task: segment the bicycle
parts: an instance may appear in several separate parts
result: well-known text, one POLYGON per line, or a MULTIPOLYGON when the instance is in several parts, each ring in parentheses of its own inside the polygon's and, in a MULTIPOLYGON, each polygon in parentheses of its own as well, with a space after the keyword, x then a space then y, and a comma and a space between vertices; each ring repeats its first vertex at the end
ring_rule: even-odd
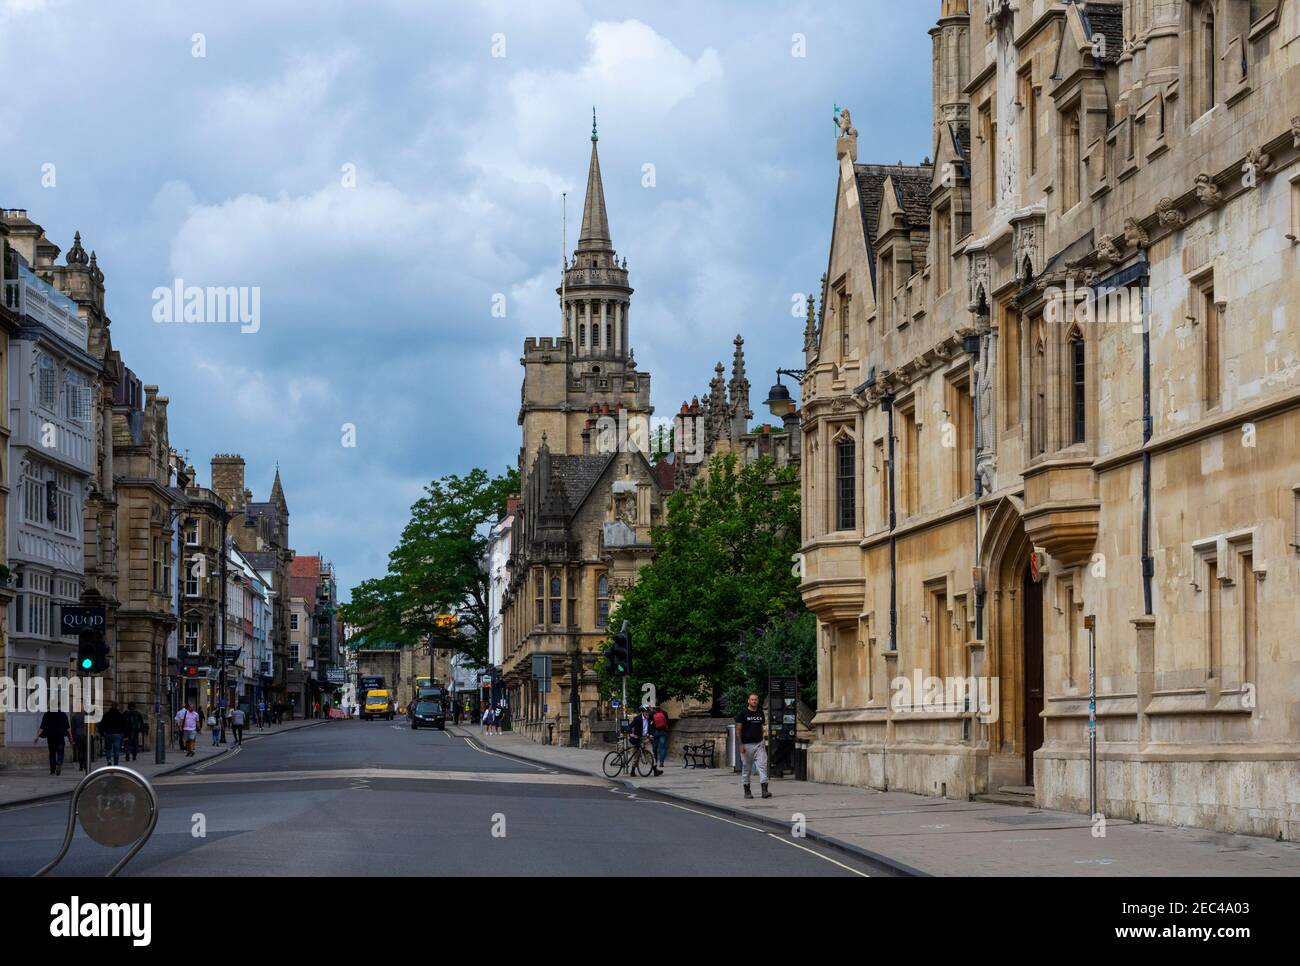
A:
POLYGON ((625 735, 620 735, 617 749, 608 753, 604 758, 603 767, 604 773, 611 778, 618 777, 625 769, 631 776, 650 777, 657 767, 653 749, 644 746, 644 742, 640 740, 633 742, 625 735))

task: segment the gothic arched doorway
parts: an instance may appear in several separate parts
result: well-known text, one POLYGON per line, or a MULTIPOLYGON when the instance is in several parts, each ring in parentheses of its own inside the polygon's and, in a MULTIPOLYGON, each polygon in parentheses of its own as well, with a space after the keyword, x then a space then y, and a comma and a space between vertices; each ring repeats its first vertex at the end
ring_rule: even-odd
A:
POLYGON ((1000 786, 1033 785, 1033 755, 1043 744, 1043 635, 1042 586, 1029 577, 1029 558, 1032 548, 1022 524, 1023 502, 1014 496, 1001 500, 989 515, 981 550, 981 563, 988 580, 987 672, 997 676, 999 714, 989 731, 989 785, 992 790, 1000 786))

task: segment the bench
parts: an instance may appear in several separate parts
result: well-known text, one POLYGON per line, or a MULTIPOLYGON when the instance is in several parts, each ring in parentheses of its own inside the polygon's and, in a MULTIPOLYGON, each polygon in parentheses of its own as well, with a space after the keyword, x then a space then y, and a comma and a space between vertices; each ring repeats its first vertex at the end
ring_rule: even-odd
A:
POLYGON ((707 768, 715 767, 715 741, 710 739, 691 744, 683 745, 684 767, 707 768))

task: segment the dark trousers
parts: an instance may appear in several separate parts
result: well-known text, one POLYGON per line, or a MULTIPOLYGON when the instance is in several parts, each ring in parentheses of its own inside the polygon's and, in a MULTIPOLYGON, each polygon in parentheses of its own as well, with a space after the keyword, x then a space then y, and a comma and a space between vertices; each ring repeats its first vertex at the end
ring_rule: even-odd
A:
POLYGON ((123 742, 123 752, 128 760, 135 760, 138 756, 141 735, 140 731, 124 735, 123 742))
POLYGON ((47 737, 49 760, 51 774, 64 763, 64 747, 65 739, 62 737, 47 737))
POLYGON ((72 736, 72 740, 74 760, 79 766, 82 771, 87 770, 86 757, 86 736, 84 734, 77 736, 72 736))
POLYGON ((234 736, 235 744, 242 744, 242 737, 244 726, 240 725, 231 725, 234 736))

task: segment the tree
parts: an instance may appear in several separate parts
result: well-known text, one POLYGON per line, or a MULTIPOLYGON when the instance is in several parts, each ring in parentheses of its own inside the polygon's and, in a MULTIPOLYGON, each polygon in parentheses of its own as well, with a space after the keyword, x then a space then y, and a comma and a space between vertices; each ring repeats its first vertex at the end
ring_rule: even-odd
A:
MULTIPOLYGON (((642 694, 642 684, 653 684, 657 698, 701 698, 717 702, 726 689, 743 681, 733 661, 732 645, 789 613, 802 611, 796 567, 791 566, 799 548, 799 495, 795 468, 778 468, 770 457, 742 466, 733 453, 715 456, 694 486, 670 496, 666 522, 652 532, 656 558, 644 567, 611 616, 612 632, 627 619, 634 641, 630 693, 642 694)), ((609 693, 615 687, 602 666, 602 684, 609 693)))
POLYGON ((456 613, 460 632, 445 638, 453 649, 466 654, 477 667, 486 666, 491 619, 488 610, 489 574, 484 562, 488 549, 488 535, 508 497, 519 490, 518 470, 510 469, 495 479, 478 467, 465 476, 448 475, 425 486, 425 495, 412 506, 410 518, 395 549, 390 553, 387 574, 365 581, 353 590, 351 602, 340 606, 343 618, 373 640, 408 645, 422 643, 434 628, 434 619, 440 613, 456 613))
POLYGON ((739 680, 727 689, 725 694, 727 707, 733 711, 744 707, 748 693, 756 692, 766 700, 769 674, 797 675, 800 697, 814 709, 817 703, 816 621, 813 614, 806 610, 789 613, 733 642, 730 649, 739 680))

